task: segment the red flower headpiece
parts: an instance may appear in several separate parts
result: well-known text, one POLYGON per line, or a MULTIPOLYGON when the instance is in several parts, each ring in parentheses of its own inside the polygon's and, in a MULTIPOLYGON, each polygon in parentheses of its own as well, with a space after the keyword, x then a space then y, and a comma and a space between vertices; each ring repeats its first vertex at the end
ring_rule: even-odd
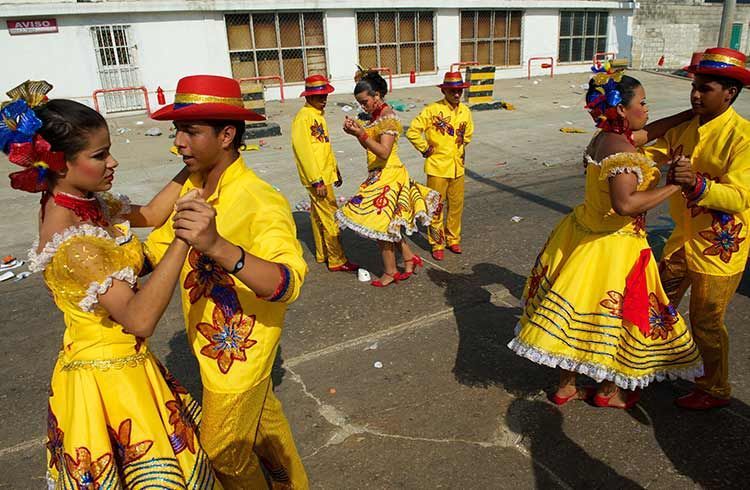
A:
POLYGON ((32 142, 11 143, 8 157, 9 161, 25 168, 24 170, 10 174, 11 186, 12 188, 29 192, 40 192, 48 190, 47 181, 45 177, 48 171, 58 173, 65 169, 66 164, 63 152, 51 151, 51 146, 41 135, 36 134, 32 142))

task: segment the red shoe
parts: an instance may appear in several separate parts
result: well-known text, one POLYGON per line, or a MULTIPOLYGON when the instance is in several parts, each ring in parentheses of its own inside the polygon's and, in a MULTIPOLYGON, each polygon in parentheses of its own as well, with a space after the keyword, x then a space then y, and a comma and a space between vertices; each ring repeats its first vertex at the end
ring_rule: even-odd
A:
POLYGON ((455 244, 447 247, 450 251, 456 254, 460 254, 462 253, 462 249, 460 245, 459 244, 455 244))
POLYGON ((432 255, 433 259, 437 261, 441 261, 444 260, 444 250, 440 249, 441 250, 436 250, 432 251, 432 255))
POLYGON ((394 277, 395 277, 399 280, 404 280, 409 278, 413 274, 417 274, 417 267, 424 267, 424 262, 422 258, 416 255, 415 255, 410 259, 405 259, 404 262, 406 263, 413 262, 413 267, 412 271, 406 271, 402 273, 400 272, 396 273, 394 277))
POLYGON ((550 395, 549 399, 558 406, 566 404, 568 401, 576 399, 577 400, 588 400, 593 395, 595 391, 595 387, 585 387, 583 388, 577 388, 574 393, 567 397, 560 397, 555 393, 550 395))
POLYGON ((681 408, 691 410, 709 410, 709 409, 725 407, 730 404, 730 400, 716 397, 703 391, 697 389, 689 394, 678 398, 674 401, 676 405, 681 408))
POLYGON ((328 267, 329 271, 334 272, 355 272, 359 269, 359 265, 348 261, 344 264, 339 266, 333 267, 328 267))
POLYGON ((386 283, 385 283, 380 280, 381 279, 372 281, 369 285, 380 288, 386 287, 399 281, 398 277, 399 273, 397 271, 397 273, 393 275, 386 273, 382 275, 385 276, 392 277, 393 281, 386 283))
POLYGON ((593 404, 598 407, 622 409, 627 410, 633 407, 640 399, 640 390, 631 391, 627 394, 624 407, 610 404, 611 401, 620 391, 619 387, 611 396, 604 396, 597 393, 593 399, 593 404))

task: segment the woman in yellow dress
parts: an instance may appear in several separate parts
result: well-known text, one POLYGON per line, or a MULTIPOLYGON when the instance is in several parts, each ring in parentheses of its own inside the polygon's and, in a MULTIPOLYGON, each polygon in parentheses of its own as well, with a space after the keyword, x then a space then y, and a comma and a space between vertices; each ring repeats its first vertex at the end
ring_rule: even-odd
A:
POLYGON ((49 388, 47 442, 49 487, 59 489, 170 488, 206 489, 219 487, 197 437, 200 407, 150 352, 146 340, 153 332, 170 299, 188 248, 187 244, 178 238, 140 291, 136 280, 144 261, 139 239, 131 233, 128 218, 137 226, 168 218, 181 185, 172 181, 148 206, 130 206, 126 198, 109 194, 117 163, 109 152, 110 138, 106 121, 97 112, 77 102, 62 99, 47 101, 45 95, 52 87, 45 82, 27 82, 8 93, 14 99, 3 107, 0 146, 10 161, 26 168, 11 175, 11 187, 30 192, 43 192, 38 239, 29 252, 30 270, 43 273, 44 280, 63 316, 66 328, 49 388))
POLYGON ((440 194, 411 180, 407 170, 399 158, 397 140, 404 131, 400 121, 392 109, 383 101, 388 89, 385 80, 375 72, 367 72, 359 80, 354 89, 355 98, 370 116, 370 121, 364 125, 348 116, 345 121, 344 131, 356 137, 366 151, 368 177, 360 186, 358 192, 335 214, 340 227, 349 228, 364 237, 377 240, 382 255, 384 275, 370 284, 377 287, 384 287, 409 277, 415 272, 415 268, 423 265, 423 260, 413 252, 403 238, 402 228, 408 236, 416 231, 418 221, 427 227, 438 210, 441 203, 440 194), (405 265, 405 272, 399 272, 396 263, 396 248, 401 251, 405 265))
POLYGON ((658 268, 646 239, 645 228, 646 211, 655 207, 681 189, 670 183, 658 188, 660 173, 655 164, 637 151, 632 132, 644 128, 648 115, 644 89, 639 81, 607 66, 593 76, 587 96, 587 106, 601 131, 592 139, 585 152, 586 181, 584 202, 559 223, 536 260, 523 292, 523 313, 509 347, 518 354, 540 364, 561 369, 557 392, 550 398, 557 404, 588 397, 589 393, 576 387, 576 373, 585 374, 600 383, 593 401, 598 407, 629 408, 638 401, 640 390, 651 382, 674 377, 691 379, 702 374, 701 358, 687 325, 670 302, 661 285, 658 268))

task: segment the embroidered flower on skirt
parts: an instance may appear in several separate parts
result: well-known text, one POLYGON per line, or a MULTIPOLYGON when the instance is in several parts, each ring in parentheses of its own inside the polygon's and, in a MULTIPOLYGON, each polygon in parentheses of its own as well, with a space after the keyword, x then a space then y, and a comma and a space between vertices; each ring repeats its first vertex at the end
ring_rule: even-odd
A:
POLYGON ((108 426, 108 430, 113 447, 115 450, 115 458, 119 466, 123 467, 143 457, 153 445, 153 441, 146 440, 131 444, 132 419, 126 419, 120 423, 117 432, 112 427, 108 426))
POLYGON ((601 300, 599 304, 606 309, 609 310, 610 314, 621 319, 622 315, 623 302, 624 300, 623 294, 613 290, 607 291, 608 298, 601 300))
POLYGON ((677 322, 679 318, 676 309, 670 304, 665 305, 660 302, 654 293, 649 293, 649 322, 651 327, 650 338, 653 340, 661 339, 666 340, 674 329, 673 327, 677 322))
POLYGON ((103 477, 105 472, 112 462, 112 453, 106 453, 92 462, 92 456, 89 449, 85 447, 78 447, 76 450, 76 459, 67 453, 64 454, 67 473, 76 481, 78 489, 96 489, 100 487, 99 480, 103 477))
POLYGON ((46 448, 50 453, 49 468, 55 467, 58 472, 62 471, 64 448, 63 444, 64 434, 58 425, 58 421, 52 410, 50 405, 48 403, 48 416, 47 439, 46 448))
POLYGON ((170 411, 169 422, 174 428, 174 433, 169 436, 170 442, 176 455, 187 449, 195 455, 195 426, 193 421, 184 404, 177 400, 171 400, 166 403, 166 408, 170 411))

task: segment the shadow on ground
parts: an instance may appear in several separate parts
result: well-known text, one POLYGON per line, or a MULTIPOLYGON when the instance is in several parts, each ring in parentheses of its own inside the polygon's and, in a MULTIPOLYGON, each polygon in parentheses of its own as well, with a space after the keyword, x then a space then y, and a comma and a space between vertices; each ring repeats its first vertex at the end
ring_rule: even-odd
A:
POLYGON ((520 298, 526 279, 504 267, 488 263, 473 265, 472 272, 467 274, 451 273, 435 269, 428 269, 427 273, 432 282, 445 290, 446 302, 453 308, 458 330, 458 346, 453 370, 456 380, 463 385, 481 387, 500 386, 513 395, 524 396, 536 394, 550 383, 550 372, 515 355, 506 346, 513 336, 515 326, 521 311, 520 307, 498 306, 491 302, 491 294, 485 287, 499 284, 508 289, 514 298, 520 298))
POLYGON ((750 453, 750 406, 735 398, 727 409, 702 412, 693 412, 679 409, 672 404, 675 397, 686 394, 691 384, 685 382, 673 383, 660 383, 646 391, 638 405, 628 412, 638 422, 651 428, 662 451, 679 473, 692 479, 700 488, 729 488, 747 480, 747 458, 750 453))
POLYGON ((524 438, 523 444, 530 451, 534 464, 536 487, 541 488, 538 483, 548 481, 550 473, 556 475, 572 488, 638 489, 642 487, 635 482, 621 475, 607 464, 589 454, 564 433, 563 426, 564 418, 562 412, 556 407, 548 403, 536 400, 516 399, 509 406, 506 415, 510 430, 524 438))

